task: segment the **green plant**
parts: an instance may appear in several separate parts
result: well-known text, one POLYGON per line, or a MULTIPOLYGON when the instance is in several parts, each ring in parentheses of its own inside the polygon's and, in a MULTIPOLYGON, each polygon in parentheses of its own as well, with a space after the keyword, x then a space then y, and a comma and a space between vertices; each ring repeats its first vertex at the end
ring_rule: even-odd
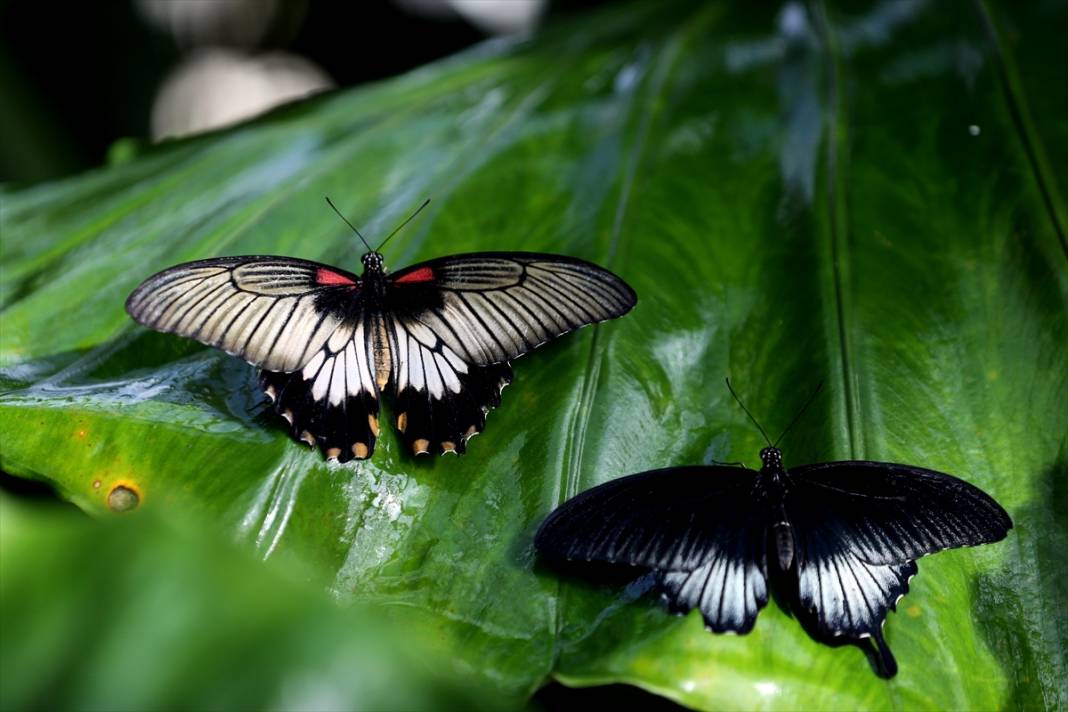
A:
POLYGON ((573 686, 628 681, 698 708, 1063 706, 1068 704, 1063 550, 1068 419, 1068 244, 1060 192, 1068 134, 1056 117, 1067 97, 1056 81, 1036 86, 1064 9, 1005 8, 1007 33, 982 3, 935 7, 899 3, 841 10, 791 4, 781 12, 713 3, 617 6, 524 43, 493 45, 393 81, 304 103, 237 129, 160 147, 137 160, 71 180, 3 193, 1 465, 14 474, 45 479, 84 510, 105 516, 112 491, 168 517, 196 516, 269 559, 295 562, 339 598, 382 603, 396 620, 428 631, 450 655, 455 676, 521 700, 553 676, 573 686), (516 380, 464 458, 411 459, 387 429, 372 461, 338 468, 288 440, 258 395, 251 367, 192 343, 136 328, 121 310, 124 298, 143 277, 178 261, 223 254, 277 253, 356 266, 359 247, 321 199, 327 194, 370 235, 381 235, 428 195, 435 199, 423 218, 391 242, 386 258, 394 268, 434 255, 481 249, 543 250, 589 258, 620 273, 639 292, 639 306, 620 321, 584 330, 515 363, 516 380), (954 473, 984 488, 1005 505, 1018 525, 1003 544, 928 558, 885 632, 902 668, 891 683, 875 677, 859 649, 817 645, 773 603, 747 637, 709 635, 695 615, 678 619, 620 589, 560 577, 538 565, 529 541, 541 517, 567 496, 621 474, 673 464, 754 459, 761 442, 721 385, 729 374, 770 431, 781 428, 820 378, 829 389, 783 444, 789 463, 852 457, 908 462, 954 473))

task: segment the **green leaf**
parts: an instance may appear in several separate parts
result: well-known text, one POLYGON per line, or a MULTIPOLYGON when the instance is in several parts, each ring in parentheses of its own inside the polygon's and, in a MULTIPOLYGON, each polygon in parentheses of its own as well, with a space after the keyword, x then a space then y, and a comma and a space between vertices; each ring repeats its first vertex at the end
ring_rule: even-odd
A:
POLYGON ((339 597, 384 602, 397 619, 422 625, 451 652, 456 673, 520 700, 553 676, 571 685, 630 682, 699 708, 1064 707, 1068 699, 1065 507, 1068 470, 1068 253, 1057 181, 1063 178, 1064 126, 1048 117, 1068 104, 1060 83, 1027 84, 1022 68, 1041 63, 1011 29, 1023 26, 1053 47, 1066 10, 909 3, 741 8, 722 3, 649 3, 614 7, 523 43, 497 43, 393 81, 308 102, 230 131, 170 145, 104 171, 4 195, 1 363, 9 391, 0 398, 1 464, 15 474, 46 479, 88 512, 106 513, 115 486, 126 487, 142 507, 206 517, 266 558, 297 561, 339 597), (621 274, 639 292, 639 306, 623 319, 573 334, 515 363, 516 380, 464 458, 411 459, 387 430, 371 462, 338 466, 288 440, 258 394, 251 367, 196 345, 135 327, 121 309, 127 293, 148 274, 181 261, 223 254, 276 253, 356 266, 359 247, 321 199, 328 194, 370 236, 383 236, 427 195, 432 206, 390 244, 385 257, 394 268, 437 255, 480 249, 547 250, 591 259, 621 274), (1017 523, 1006 542, 927 558, 885 631, 902 670, 891 682, 876 678, 860 648, 819 645, 772 602, 748 637, 708 635, 695 615, 675 619, 630 590, 561 577, 537 564, 530 538, 541 518, 567 496, 622 474, 674 464, 755 459, 761 441, 721 384, 729 374, 769 431, 780 431, 821 378, 830 387, 784 442, 788 464, 851 457, 907 462, 958 474, 996 496, 1017 523))
POLYGON ((15 709, 488 709, 491 701, 463 690, 441 674, 441 660, 416 631, 403 636, 384 626, 375 611, 356 607, 343 610, 321 593, 284 576, 198 530, 175 530, 151 515, 97 523, 75 512, 20 504, 0 496, 0 610, 5 626, 0 652, 0 708, 15 709))

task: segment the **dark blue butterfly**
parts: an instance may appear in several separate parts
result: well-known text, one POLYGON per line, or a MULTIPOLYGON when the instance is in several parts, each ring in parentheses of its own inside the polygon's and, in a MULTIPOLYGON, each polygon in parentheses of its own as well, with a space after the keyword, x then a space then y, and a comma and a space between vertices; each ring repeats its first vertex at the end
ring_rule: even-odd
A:
POLYGON ((762 468, 757 472, 741 467, 717 465, 668 468, 622 477, 579 494, 552 512, 537 531, 535 546, 550 558, 580 562, 604 562, 654 571, 655 587, 671 612, 682 614, 697 608, 712 632, 749 633, 768 599, 769 581, 776 581, 820 639, 873 639, 879 651, 883 675, 893 676, 898 668, 881 632, 888 612, 906 592, 919 557, 946 549, 1000 541, 1013 525, 1006 511, 982 490, 948 474, 907 465, 865 461, 828 462, 785 469, 780 449, 770 445, 761 451, 762 468))

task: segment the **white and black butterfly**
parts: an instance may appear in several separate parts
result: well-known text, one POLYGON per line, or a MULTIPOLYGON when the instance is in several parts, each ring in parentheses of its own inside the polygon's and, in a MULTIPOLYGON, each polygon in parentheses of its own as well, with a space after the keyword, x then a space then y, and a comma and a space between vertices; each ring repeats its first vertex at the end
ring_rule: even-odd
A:
POLYGON ((464 452, 467 439, 483 429, 488 410, 499 405, 501 390, 512 380, 510 361, 578 327, 624 315, 637 303, 634 291, 621 278, 587 261, 558 255, 516 252, 473 253, 439 258, 389 274, 377 249, 362 255, 363 276, 311 261, 271 256, 222 257, 176 265, 149 278, 130 295, 125 308, 135 320, 153 329, 189 337, 242 358, 261 369, 260 382, 275 410, 289 421, 292 437, 321 448, 326 457, 344 461, 371 456, 379 430, 379 399, 384 392, 393 398, 397 428, 414 453, 464 452))
POLYGON ((682 614, 698 608, 711 632, 748 633, 768 600, 769 582, 774 580, 790 602, 800 605, 799 616, 821 639, 874 639, 883 675, 893 676, 898 668, 881 632, 888 612, 906 592, 919 557, 946 549, 1000 541, 1013 526, 1010 517, 996 501, 975 486, 947 474, 913 466, 867 461, 828 462, 785 469, 780 449, 770 445, 761 451, 762 468, 758 472, 737 466, 689 466, 650 471, 613 480, 579 494, 552 512, 539 528, 534 543, 545 556, 566 561, 616 564, 653 571, 653 585, 671 612, 682 614))

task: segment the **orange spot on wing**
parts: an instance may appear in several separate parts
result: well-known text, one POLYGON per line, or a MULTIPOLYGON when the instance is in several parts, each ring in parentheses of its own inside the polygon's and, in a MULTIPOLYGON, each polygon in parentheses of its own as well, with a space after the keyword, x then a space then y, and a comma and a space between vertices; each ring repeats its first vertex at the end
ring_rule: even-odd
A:
POLYGON ((434 278, 433 270, 428 267, 423 267, 404 275, 396 279, 394 283, 414 283, 432 281, 434 278))

